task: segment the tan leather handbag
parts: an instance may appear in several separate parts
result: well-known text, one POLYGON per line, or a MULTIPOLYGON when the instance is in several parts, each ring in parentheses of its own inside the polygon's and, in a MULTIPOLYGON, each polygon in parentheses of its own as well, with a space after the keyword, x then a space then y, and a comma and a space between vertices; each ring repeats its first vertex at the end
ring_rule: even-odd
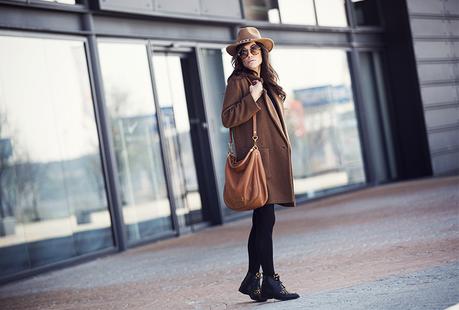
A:
POLYGON ((261 155, 256 143, 258 138, 256 130, 256 113, 253 117, 253 146, 242 160, 237 161, 235 154, 231 151, 233 142, 230 127, 229 146, 225 169, 224 201, 229 208, 236 211, 243 211, 255 209, 264 206, 268 199, 268 193, 266 176, 262 161, 261 155))

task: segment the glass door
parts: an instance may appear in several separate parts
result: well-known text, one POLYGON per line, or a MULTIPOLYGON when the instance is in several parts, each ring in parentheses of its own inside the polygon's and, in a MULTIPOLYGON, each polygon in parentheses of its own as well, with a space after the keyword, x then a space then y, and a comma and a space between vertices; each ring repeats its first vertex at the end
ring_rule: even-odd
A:
POLYGON ((99 40, 98 47, 107 108, 112 139, 116 160, 122 212, 128 244, 132 245, 147 240, 173 234, 176 229, 173 220, 168 193, 166 173, 163 162, 158 120, 151 81, 147 48, 143 42, 131 42, 99 40))
POLYGON ((203 221, 202 202, 198 182, 192 139, 192 132, 188 110, 188 105, 183 74, 183 61, 190 55, 165 52, 153 52, 152 61, 157 98, 161 115, 160 122, 163 129, 165 139, 164 144, 167 159, 168 171, 172 187, 171 195, 174 200, 175 210, 180 231, 194 230, 196 224, 203 221))

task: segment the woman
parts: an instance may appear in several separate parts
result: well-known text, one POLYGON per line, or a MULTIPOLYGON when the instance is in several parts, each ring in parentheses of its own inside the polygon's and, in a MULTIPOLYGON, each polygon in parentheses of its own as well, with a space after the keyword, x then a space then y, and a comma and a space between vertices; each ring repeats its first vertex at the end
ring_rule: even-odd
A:
POLYGON ((272 235, 275 219, 274 204, 289 207, 296 206, 293 188, 293 181, 291 163, 291 149, 283 115, 283 104, 286 95, 282 88, 277 83, 277 74, 271 66, 268 53, 272 50, 274 43, 270 38, 262 38, 258 30, 253 27, 245 27, 239 29, 238 37, 235 43, 226 47, 226 51, 233 57, 232 62, 234 70, 228 79, 222 109, 222 123, 227 128, 233 128, 234 142, 237 160, 243 159, 253 144, 252 139, 252 118, 256 112, 258 139, 257 144, 260 151, 267 178, 267 183, 269 195, 266 205, 253 210, 252 225, 248 242, 249 269, 240 286, 239 291, 250 296, 254 301, 265 301, 270 298, 281 300, 295 299, 300 296, 296 293, 289 293, 281 282, 278 274, 274 272, 272 235), (261 273, 259 272, 260 264, 263 270, 263 280, 260 288, 261 273))

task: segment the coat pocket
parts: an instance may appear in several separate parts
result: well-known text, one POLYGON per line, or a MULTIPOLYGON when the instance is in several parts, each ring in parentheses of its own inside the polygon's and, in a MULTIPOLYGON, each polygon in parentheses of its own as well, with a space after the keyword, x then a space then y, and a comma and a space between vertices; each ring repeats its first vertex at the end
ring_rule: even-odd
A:
POLYGON ((267 179, 271 178, 270 159, 270 155, 271 149, 267 147, 262 147, 258 146, 262 159, 263 164, 265 171, 265 172, 267 179))

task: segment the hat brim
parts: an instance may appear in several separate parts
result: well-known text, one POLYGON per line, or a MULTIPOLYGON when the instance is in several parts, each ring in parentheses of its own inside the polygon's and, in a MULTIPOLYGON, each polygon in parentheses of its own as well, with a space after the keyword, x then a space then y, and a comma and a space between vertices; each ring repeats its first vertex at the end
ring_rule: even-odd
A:
POLYGON ((262 43, 267 49, 269 53, 273 48, 274 47, 274 43, 272 39, 268 38, 260 38, 258 39, 254 39, 241 43, 237 43, 231 44, 226 47, 226 50, 229 55, 234 56, 236 52, 238 46, 252 42, 258 42, 262 43))

